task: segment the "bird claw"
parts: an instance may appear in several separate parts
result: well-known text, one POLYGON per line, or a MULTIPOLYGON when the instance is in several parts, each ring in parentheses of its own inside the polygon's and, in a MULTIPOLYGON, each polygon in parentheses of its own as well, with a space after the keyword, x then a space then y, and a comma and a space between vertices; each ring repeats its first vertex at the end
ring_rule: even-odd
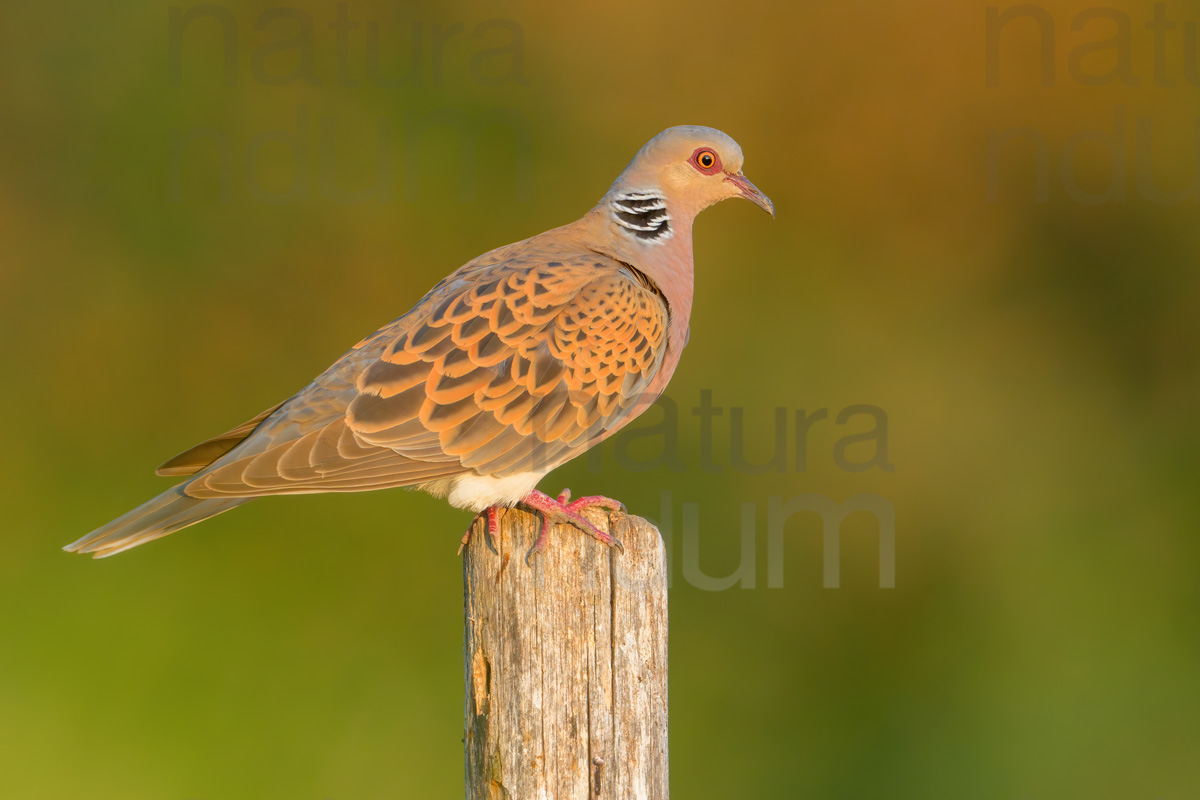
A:
POLYGON ((548 542, 549 527, 552 520, 556 523, 570 524, 603 543, 624 552, 622 543, 586 519, 579 512, 587 508, 600 507, 625 514, 626 510, 624 505, 618 501, 602 496, 586 496, 570 502, 570 489, 565 489, 559 495, 557 499, 535 490, 522 500, 524 504, 540 512, 542 516, 542 525, 538 537, 527 553, 525 561, 528 565, 534 553, 544 552, 548 542))
POLYGON ((462 538, 457 555, 461 555, 470 540, 475 524, 481 516, 486 516, 487 524, 485 530, 486 535, 485 542, 492 554, 499 555, 494 542, 499 533, 499 508, 495 506, 490 506, 477 514, 472 520, 462 538))
MULTIPOLYGON (((602 496, 585 496, 567 504, 567 508, 576 513, 580 510, 593 507, 599 507, 618 512, 622 514, 627 514, 627 510, 623 503, 614 499, 602 496)), ((570 495, 569 490, 564 490, 564 494, 569 498, 570 495)))

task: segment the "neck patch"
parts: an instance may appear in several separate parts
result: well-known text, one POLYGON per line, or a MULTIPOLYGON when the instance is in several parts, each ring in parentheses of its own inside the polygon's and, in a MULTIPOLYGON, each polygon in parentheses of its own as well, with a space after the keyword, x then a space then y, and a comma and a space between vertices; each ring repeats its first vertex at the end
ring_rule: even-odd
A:
POLYGON ((643 244, 661 244, 673 235, 665 199, 659 193, 647 191, 636 191, 620 194, 610 202, 613 220, 643 244))

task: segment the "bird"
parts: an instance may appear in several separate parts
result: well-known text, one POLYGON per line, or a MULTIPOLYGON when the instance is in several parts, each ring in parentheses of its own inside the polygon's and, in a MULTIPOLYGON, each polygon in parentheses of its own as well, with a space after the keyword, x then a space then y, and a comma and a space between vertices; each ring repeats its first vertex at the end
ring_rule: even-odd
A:
POLYGON ((545 549, 550 523, 568 523, 609 546, 621 544, 579 513, 592 505, 624 511, 622 503, 600 495, 572 499, 568 489, 553 498, 535 488, 547 473, 615 433, 649 407, 663 392, 688 341, 693 300, 693 221, 701 211, 728 198, 744 198, 775 217, 774 205, 743 173, 743 150, 733 138, 715 128, 689 125, 668 128, 644 144, 595 206, 576 221, 483 254, 450 273, 406 313, 360 341, 298 393, 227 432, 192 447, 162 464, 156 474, 187 479, 64 548, 98 558, 114 555, 268 495, 359 491, 398 487, 421 489, 458 507, 486 517, 488 535, 497 533, 499 509, 522 504, 542 514, 541 531, 526 558, 545 549))

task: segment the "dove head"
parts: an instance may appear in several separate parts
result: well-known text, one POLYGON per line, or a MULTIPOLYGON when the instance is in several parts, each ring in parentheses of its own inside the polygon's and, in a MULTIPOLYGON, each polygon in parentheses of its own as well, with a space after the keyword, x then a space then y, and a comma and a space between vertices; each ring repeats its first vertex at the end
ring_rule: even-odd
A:
POLYGON ((743 154, 738 143, 722 131, 702 126, 676 126, 663 131, 645 144, 619 177, 601 202, 622 234, 644 245, 662 244, 672 238, 678 227, 690 230, 692 220, 700 211, 725 199, 739 197, 749 200, 774 216, 773 203, 742 174, 743 154))

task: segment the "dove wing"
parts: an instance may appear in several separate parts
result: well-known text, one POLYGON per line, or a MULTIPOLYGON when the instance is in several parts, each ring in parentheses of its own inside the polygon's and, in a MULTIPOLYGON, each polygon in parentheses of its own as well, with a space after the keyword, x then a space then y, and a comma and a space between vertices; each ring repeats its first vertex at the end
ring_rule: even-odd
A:
POLYGON ((529 240, 514 257, 485 257, 448 277, 408 314, 365 340, 304 391, 258 422, 248 437, 191 480, 183 491, 196 498, 361 490, 420 484, 465 473, 502 477, 520 472, 549 471, 628 421, 663 360, 667 345, 668 309, 659 292, 631 266, 594 253, 569 258, 531 258, 529 240))

